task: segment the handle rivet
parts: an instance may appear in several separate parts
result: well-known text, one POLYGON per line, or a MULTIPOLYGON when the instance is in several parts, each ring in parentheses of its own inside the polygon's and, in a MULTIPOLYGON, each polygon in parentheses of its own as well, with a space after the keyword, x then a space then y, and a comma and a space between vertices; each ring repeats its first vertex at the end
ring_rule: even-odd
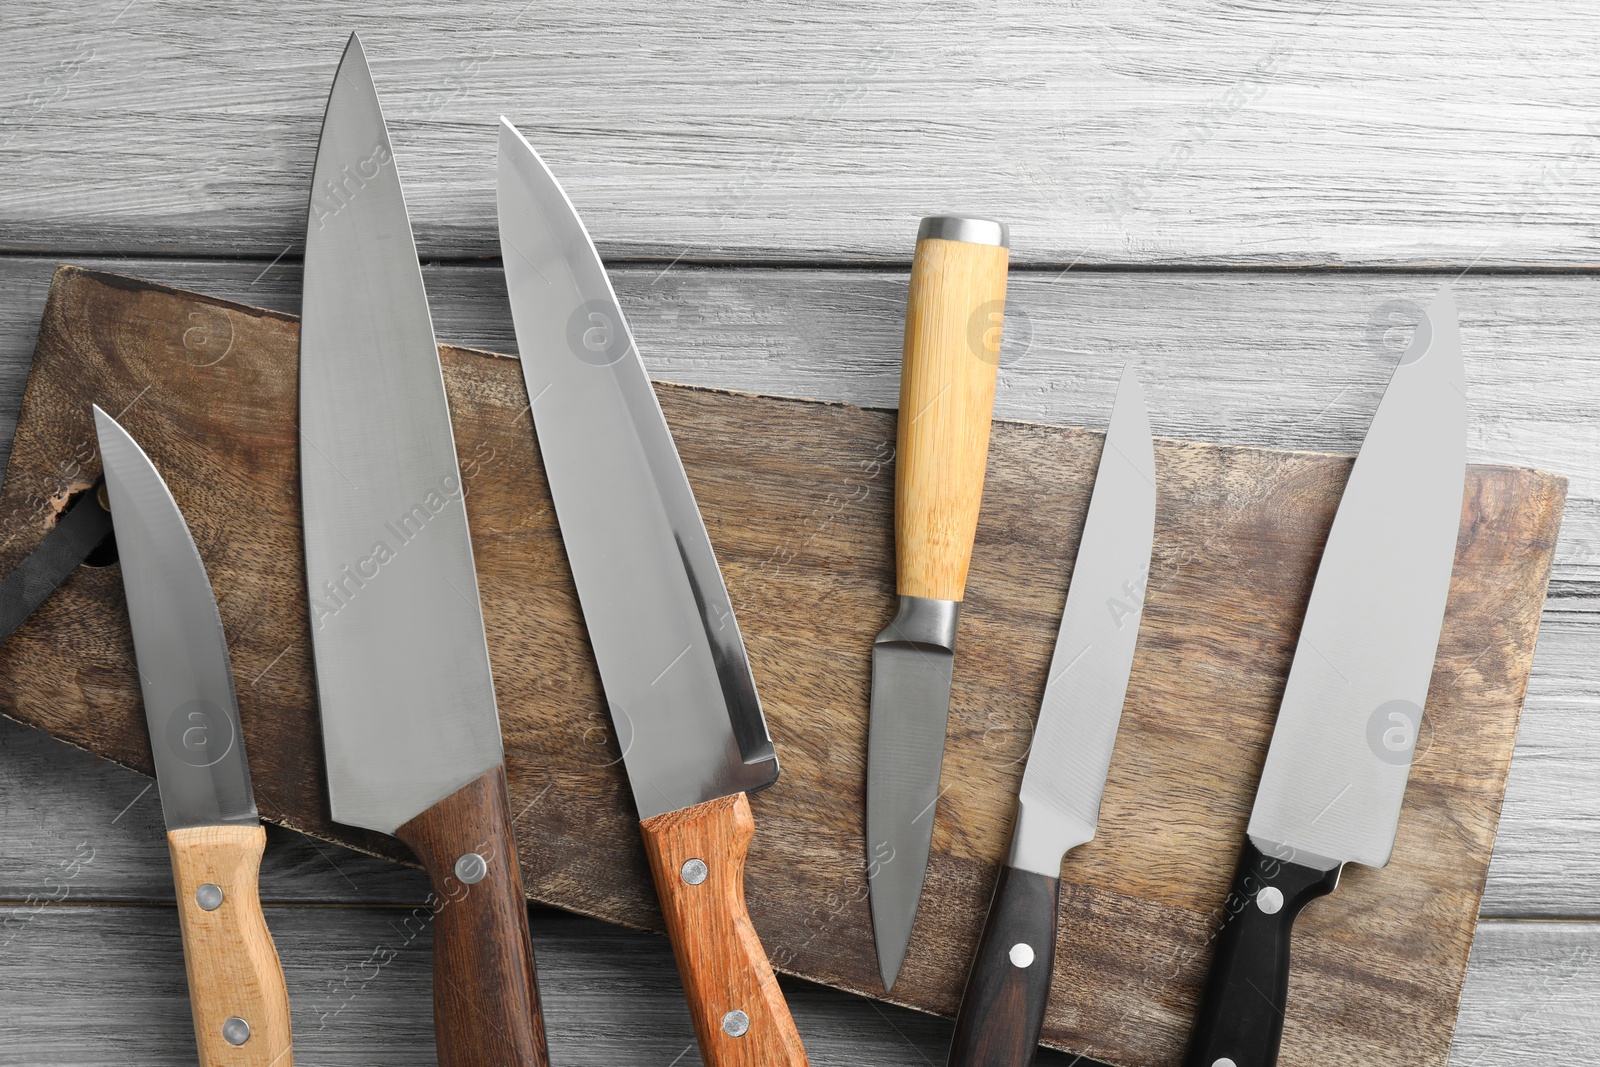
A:
POLYGON ((1211 1067, 1237 1067, 1235 1061, 1227 1057, 1223 1057, 1212 1062, 1211 1067))
POLYGON ((236 1046, 242 1045, 249 1040, 251 1032, 250 1027, 247 1021, 238 1017, 230 1017, 223 1022, 221 1033, 224 1039, 230 1044, 236 1046))
MULTIPOLYGON (((682 865, 681 874, 682 879, 686 884, 696 886, 705 882, 709 872, 707 864, 699 858, 691 858, 682 865)), ((730 1012, 724 1022, 725 1029, 727 1025, 727 1018, 737 1015, 743 1018, 743 1014, 739 1012, 730 1012)), ((741 1030, 741 1034, 745 1031, 741 1030)))
POLYGON ((1035 953, 1032 947, 1026 943, 1019 942, 1011 947, 1008 954, 1010 962, 1017 968, 1028 968, 1035 961, 1035 953))
POLYGON ((479 883, 487 876, 487 861, 479 854, 472 851, 461 856, 455 863, 454 872, 458 880, 467 885, 473 885, 479 883))
POLYGON ((219 886, 209 882, 201 885, 196 889, 195 896, 196 903, 202 910, 210 912, 215 910, 223 903, 224 893, 219 886))
POLYGON ((1267 886, 1260 890, 1256 896, 1255 901, 1259 909, 1264 913, 1270 915, 1275 914, 1282 909, 1284 902, 1283 893, 1274 886, 1267 886))
POLYGON ((722 1020, 722 1029, 729 1037, 742 1037, 748 1032, 750 1025, 749 1017, 743 1011, 735 1009, 726 1013, 722 1020))

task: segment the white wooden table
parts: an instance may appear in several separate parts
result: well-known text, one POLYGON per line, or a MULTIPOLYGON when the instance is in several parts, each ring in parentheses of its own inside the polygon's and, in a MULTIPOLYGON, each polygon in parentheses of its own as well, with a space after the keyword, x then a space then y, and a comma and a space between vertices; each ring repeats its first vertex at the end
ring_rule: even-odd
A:
MULTIPOLYGON (((387 4, 283 0, 234 12, 211 0, 51 0, 0 7, 0 438, 9 441, 49 278, 57 262, 86 264, 295 311, 310 170, 328 84, 349 29, 362 32, 389 120, 441 340, 515 351, 494 237, 494 122, 503 112, 546 154, 599 243, 653 374, 667 380, 893 406, 907 271, 918 216, 948 210, 990 214, 1013 224, 1013 271, 999 416, 1098 426, 1124 361, 1139 365, 1158 434, 1353 453, 1405 337, 1388 326, 1392 304, 1455 284, 1472 396, 1471 458, 1537 465, 1571 477, 1569 504, 1451 1062, 1458 1065, 1600 1063, 1600 362, 1596 264, 1600 238, 1600 12, 1585 0, 1529 2, 1140 0, 709 2, 522 0, 387 4)), ((194 1055, 159 807, 150 782, 8 722, 0 747, 0 1065, 192 1063, 194 1055), (60 899, 63 865, 91 854, 60 899)), ((364 965, 376 947, 402 944, 401 920, 425 895, 423 876, 275 830, 262 886, 291 987, 302 1064, 432 1064, 429 944, 419 938, 378 971, 364 965)), ((689 1065, 698 1059, 666 942, 550 911, 533 917, 553 1053, 558 1064, 689 1065)), ((789 980, 785 985, 815 1064, 941 1064, 949 1023, 789 980)))

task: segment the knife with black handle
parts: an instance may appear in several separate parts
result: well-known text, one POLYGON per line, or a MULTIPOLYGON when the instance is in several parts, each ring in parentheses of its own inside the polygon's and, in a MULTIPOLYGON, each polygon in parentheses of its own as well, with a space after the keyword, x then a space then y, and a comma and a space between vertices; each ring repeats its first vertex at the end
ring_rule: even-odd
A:
POLYGON ((135 656, 167 833, 196 1041, 202 1067, 291 1067, 293 1060, 288 998, 282 967, 264 917, 257 887, 265 840, 253 796, 226 641, 210 583, 188 527, 164 480, 139 445, 113 418, 97 407, 93 409, 134 643, 135 656))
POLYGON ((1077 554, 1018 799, 1010 852, 1001 871, 958 1013, 948 1064, 952 1067, 1022 1067, 1034 1060, 1050 991, 1056 947, 1060 876, 1064 854, 1094 837, 1137 643, 1152 551, 1157 495, 1152 438, 1140 384, 1131 369, 1123 370, 1077 554))
POLYGON ((1276 1063, 1288 1005, 1292 924, 1305 904, 1336 889, 1344 863, 1383 867, 1389 862, 1441 632, 1459 528, 1465 472, 1467 403, 1456 308, 1448 286, 1429 305, 1384 394, 1347 482, 1320 562, 1292 663, 1185 1061, 1186 1067, 1271 1067, 1276 1063))

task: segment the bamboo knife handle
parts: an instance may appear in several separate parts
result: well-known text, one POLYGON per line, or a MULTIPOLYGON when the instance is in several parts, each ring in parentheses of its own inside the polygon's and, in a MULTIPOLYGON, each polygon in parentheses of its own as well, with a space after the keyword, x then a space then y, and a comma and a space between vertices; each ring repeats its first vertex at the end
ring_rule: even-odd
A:
POLYGON ((440 1067, 548 1067, 549 1060, 524 897, 503 767, 496 766, 398 828, 396 836, 410 846, 428 872, 433 891, 435 1041, 440 1067))
POLYGON ((806 1067, 808 1058, 772 968, 746 910, 743 886, 746 852, 755 827, 747 798, 743 792, 643 820, 641 831, 704 1062, 709 1067, 806 1067))
POLYGON ((908 298, 899 412, 896 489, 897 592, 901 595, 952 601, 962 600, 978 516, 985 472, 996 381, 1009 256, 1004 226, 984 220, 935 217, 924 219, 915 251, 908 298))
POLYGON ((175 829, 167 835, 177 894, 177 903, 195 1033, 201 1067, 292 1067, 291 1023, 285 977, 259 901, 259 868, 265 845, 265 830, 259 826, 218 825, 175 829))

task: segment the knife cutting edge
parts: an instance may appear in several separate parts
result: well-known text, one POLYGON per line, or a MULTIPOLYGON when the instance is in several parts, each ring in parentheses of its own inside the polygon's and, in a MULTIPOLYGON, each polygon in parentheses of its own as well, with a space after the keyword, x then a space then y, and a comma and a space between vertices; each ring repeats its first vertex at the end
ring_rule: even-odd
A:
POLYGON ((549 1063, 507 788, 501 738, 461 476, 430 313, 392 148, 362 46, 352 34, 332 86, 316 160, 307 228, 300 356, 301 484, 311 630, 332 816, 338 821, 395 835, 412 848, 428 872, 433 889, 435 1037, 442 1067, 549 1063))
POLYGON ((909 287, 897 437, 895 523, 898 613, 874 641, 866 791, 866 866, 876 948, 885 992, 893 987, 908 949, 926 872, 937 805, 953 672, 956 631, 979 513, 996 382, 1009 253, 1008 228, 987 219, 931 215, 920 223, 909 287))
POLYGON ((1138 637, 1153 545, 1157 493, 1152 440, 1142 390, 1131 367, 1122 374, 1081 538, 1022 782, 1009 856, 1001 871, 957 1017, 949 1061, 950 1067, 1024 1067, 1034 1060, 1050 991, 1056 945, 1060 876, 1064 853, 1094 838, 1138 637))
POLYGON ((499 136, 498 203, 502 256, 532 417, 555 509, 636 806, 646 849, 703 1057, 710 1067, 799 1065, 808 1062, 789 1010, 746 909, 743 887, 745 857, 754 826, 746 794, 775 782, 779 768, 734 614, 709 537, 655 393, 596 250, 560 184, 516 128, 502 118, 499 136))
POLYGON ((1189 1049, 1185 1067, 1270 1067, 1277 1062, 1287 1003, 1292 923, 1307 902, 1334 891, 1345 862, 1384 867, 1392 856, 1399 816, 1438 645, 1455 554, 1465 477, 1467 403, 1457 312, 1447 286, 1430 304, 1391 379, 1352 469, 1324 549, 1279 711, 1189 1049))
POLYGON ((226 641, 210 583, 188 527, 164 480, 136 442, 115 420, 96 405, 94 415, 112 516, 173 871, 196 1042, 203 1066, 290 1067, 293 1061, 288 997, 282 968, 260 904, 257 881, 266 839, 254 801, 226 641))

